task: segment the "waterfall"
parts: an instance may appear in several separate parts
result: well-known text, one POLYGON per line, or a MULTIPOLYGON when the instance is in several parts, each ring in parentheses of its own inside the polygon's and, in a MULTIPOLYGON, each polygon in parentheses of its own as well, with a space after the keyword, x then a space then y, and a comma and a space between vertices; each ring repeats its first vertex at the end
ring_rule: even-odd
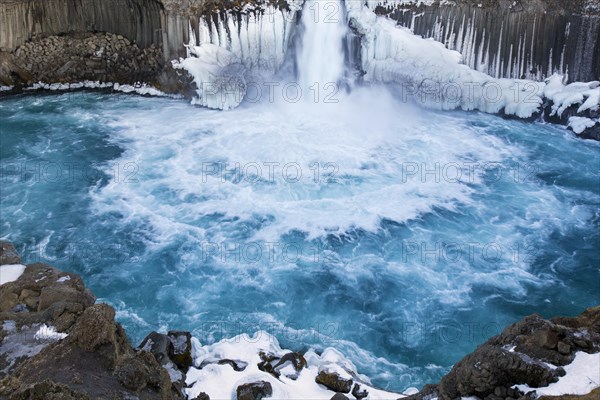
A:
POLYGON ((319 89, 326 88, 332 84, 336 85, 344 78, 345 64, 344 42, 347 32, 347 25, 342 0, 306 0, 302 14, 302 21, 303 37, 296 56, 298 75, 298 82, 301 88, 314 90, 316 84, 319 89))

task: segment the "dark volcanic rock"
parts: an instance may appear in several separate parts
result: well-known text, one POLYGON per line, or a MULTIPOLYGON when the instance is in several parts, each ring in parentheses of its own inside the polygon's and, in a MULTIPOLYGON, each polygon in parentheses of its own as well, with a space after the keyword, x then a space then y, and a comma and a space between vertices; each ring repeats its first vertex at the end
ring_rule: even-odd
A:
POLYGON ((151 332, 150 334, 146 336, 138 347, 138 348, 148 352, 152 353, 157 361, 161 364, 166 364, 170 360, 169 356, 173 351, 173 345, 169 336, 155 332, 151 332))
POLYGON ((356 399, 360 400, 367 397, 368 395, 368 391, 364 390, 361 391, 361 386, 357 383, 356 382, 352 390, 352 394, 356 399))
POLYGON ((20 264, 21 260, 15 248, 10 242, 0 241, 0 265, 13 264, 20 264))
POLYGON ((172 361, 182 370, 187 370, 193 363, 191 352, 192 351, 191 338, 191 333, 184 331, 171 331, 167 334, 173 344, 169 356, 172 361))
POLYGON ((348 397, 341 393, 335 393, 331 398, 330 400, 351 400, 348 397))
POLYGON ((286 376, 291 379, 297 379, 299 373, 307 366, 307 362, 302 354, 295 352, 286 353, 280 358, 270 354, 268 355, 262 352, 259 354, 262 360, 258 365, 258 368, 263 371, 271 374, 278 379, 281 375, 281 370, 291 364, 295 371, 295 374, 287 374, 286 376))
POLYGON ((546 386, 560 378, 565 372, 561 367, 572 362, 576 351, 595 353, 600 352, 600 306, 588 309, 578 317, 563 317, 546 320, 538 315, 529 316, 505 329, 501 334, 492 338, 457 363, 438 385, 429 385, 420 392, 408 399, 421 399, 433 396, 443 400, 453 399, 460 397, 476 396, 483 399, 516 398, 524 394, 510 388, 516 384, 526 384, 533 388, 546 386), (554 370, 545 363, 560 366, 554 370))
POLYGON ((97 304, 86 309, 73 328, 68 338, 68 341, 84 350, 97 352, 107 362, 109 366, 113 367, 116 362, 119 355, 125 354, 130 348, 124 331, 121 326, 114 322, 115 310, 107 304, 97 304))
POLYGON ((39 399, 50 400, 93 400, 90 396, 84 393, 70 389, 67 385, 62 384, 58 384, 49 380, 47 380, 30 385, 18 391, 11 396, 11 400, 35 400, 39 399))
POLYGON ((143 351, 132 356, 121 359, 115 371, 117 378, 123 385, 123 386, 136 392, 138 392, 148 387, 160 388, 164 381, 168 381, 168 377, 164 376, 166 372, 156 361, 152 354, 143 351))
POLYGON ((258 381, 260 382, 251 383, 238 386, 236 392, 238 400, 260 400, 264 398, 272 396, 272 387, 270 383, 265 381, 258 381))
POLYGON ((306 361, 302 354, 295 352, 291 352, 284 354, 272 368, 279 373, 280 370, 284 368, 287 364, 291 364, 295 370, 298 375, 307 365, 306 361))
POLYGON ((8 377, 0 372, 0 398, 17 399, 87 399, 113 399, 136 398, 142 400, 158 399, 162 400, 183 399, 181 392, 173 388, 167 372, 156 360, 153 354, 145 351, 134 351, 129 343, 122 327, 114 321, 115 310, 107 304, 94 304, 95 298, 85 287, 80 277, 74 274, 66 273, 44 264, 30 264, 17 280, 0 286, 0 328, 0 371, 8 371, 8 377), (53 326, 60 332, 68 333, 66 338, 35 339, 34 334, 42 324, 53 326))
POLYGON ((438 387, 440 398, 454 398, 462 396, 466 393, 483 398, 493 393, 497 386, 509 387, 517 383, 525 383, 533 387, 545 386, 559 379, 559 371, 551 369, 541 363, 532 363, 530 359, 497 347, 484 345, 475 352, 461 360, 453 369, 451 373, 444 377, 438 387))
POLYGON ((332 372, 325 370, 320 371, 315 379, 316 382, 323 385, 329 389, 338 392, 345 393, 349 393, 352 387, 353 381, 352 379, 347 379, 340 377, 336 372, 332 372))

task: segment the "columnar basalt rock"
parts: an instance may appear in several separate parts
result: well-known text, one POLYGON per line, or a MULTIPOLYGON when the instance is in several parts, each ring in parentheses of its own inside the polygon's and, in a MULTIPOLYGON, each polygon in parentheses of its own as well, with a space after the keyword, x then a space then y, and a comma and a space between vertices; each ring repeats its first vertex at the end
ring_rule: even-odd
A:
POLYGON ((568 75, 570 81, 592 81, 600 78, 600 0, 575 0, 571 1, 551 0, 456 0, 451 2, 436 0, 425 2, 400 2, 393 0, 380 0, 375 9, 377 13, 397 20, 400 25, 410 28, 418 35, 432 38, 443 43, 449 48, 461 52, 467 65, 498 78, 520 78, 541 80, 557 72, 568 75))

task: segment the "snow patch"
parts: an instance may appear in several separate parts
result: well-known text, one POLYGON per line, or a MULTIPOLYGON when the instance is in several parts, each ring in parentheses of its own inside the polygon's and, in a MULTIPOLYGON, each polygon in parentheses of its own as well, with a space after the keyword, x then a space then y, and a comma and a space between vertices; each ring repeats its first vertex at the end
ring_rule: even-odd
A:
POLYGON ((594 127, 596 124, 600 123, 600 119, 596 119, 596 120, 585 117, 580 117, 574 116, 569 118, 568 127, 572 129, 576 134, 582 134, 586 129, 594 127))
POLYGON ((59 283, 63 283, 72 279, 71 278, 68 274, 67 276, 64 276, 56 280, 58 281, 55 282, 59 283))
POLYGON ((10 282, 16 281, 23 273, 26 267, 25 265, 19 264, 10 264, 6 265, 0 265, 0 285, 10 282))
POLYGON ((588 393, 600 386, 600 353, 590 354, 580 351, 575 354, 575 357, 572 363, 564 367, 566 374, 556 382, 541 388, 532 388, 527 385, 515 385, 514 387, 526 393, 535 390, 538 396, 558 396, 566 394, 575 395, 583 395, 588 393))
POLYGON ((58 91, 62 91, 82 89, 111 89, 115 91, 126 93, 134 93, 142 95, 159 97, 182 98, 181 95, 168 94, 163 92, 148 84, 144 83, 138 82, 133 85, 108 82, 93 81, 85 80, 87 81, 72 83, 52 83, 38 82, 28 87, 24 88, 25 91, 43 90, 58 91))

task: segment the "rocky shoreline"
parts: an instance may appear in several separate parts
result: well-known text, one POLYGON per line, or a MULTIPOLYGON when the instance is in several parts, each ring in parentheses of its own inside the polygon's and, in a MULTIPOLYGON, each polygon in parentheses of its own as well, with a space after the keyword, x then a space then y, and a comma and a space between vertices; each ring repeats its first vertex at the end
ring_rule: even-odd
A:
MULTIPOLYGON (((151 332, 136 348, 131 345, 123 328, 115 320, 115 310, 107 304, 95 304, 96 299, 77 274, 63 272, 46 264, 36 263, 24 266, 21 274, 12 280, 5 274, 0 292, 0 399, 195 399, 210 400, 209 395, 202 391, 202 383, 185 378, 214 365, 229 366, 237 372, 254 367, 235 357, 206 360, 198 365, 197 346, 189 332, 171 331, 165 334, 151 332)), ((529 316, 507 328, 458 362, 439 384, 427 385, 419 392, 408 396, 398 394, 388 398, 406 398, 410 400, 452 399, 471 397, 488 400, 522 400, 538 398, 534 389, 546 386, 561 379, 578 354, 596 354, 600 352, 600 305, 585 311, 577 317, 559 317, 547 320, 537 315, 529 316), (515 385, 527 385, 528 391, 519 390, 515 385)), ((288 351, 283 354, 259 352, 257 368, 267 379, 241 383, 234 392, 238 400, 258 400, 274 395, 269 379, 280 379, 283 375, 294 380, 310 367, 310 355, 288 351)), ((336 400, 372 398, 368 396, 378 392, 353 371, 319 367, 313 379, 320 389, 331 391, 331 398, 336 400)), ((7 242, 0 242, 0 264, 3 269, 21 265, 21 260, 13 245, 7 242)), ((563 400, 597 398, 600 392, 599 386, 590 393, 582 396, 559 396, 563 400)))

